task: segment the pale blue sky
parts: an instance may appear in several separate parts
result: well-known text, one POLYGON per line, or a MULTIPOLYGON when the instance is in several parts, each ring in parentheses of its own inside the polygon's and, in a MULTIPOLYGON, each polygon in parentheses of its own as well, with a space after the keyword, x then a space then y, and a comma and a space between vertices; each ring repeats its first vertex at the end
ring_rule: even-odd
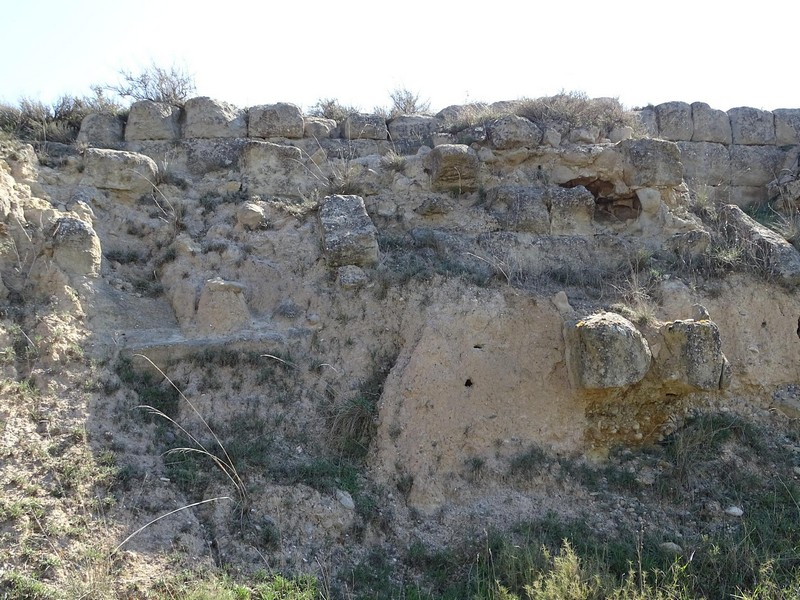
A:
POLYGON ((355 0, 287 2, 251 2, 228 0, 211 4, 163 0, 120 2, 113 0, 4 0, 4 25, 0 40, 0 100, 13 103, 23 96, 50 102, 62 94, 87 95, 91 84, 117 82, 119 69, 138 70, 152 63, 182 66, 194 75, 199 93, 244 106, 285 101, 307 108, 321 98, 333 98, 366 110, 388 103, 388 92, 401 86, 418 93, 436 109, 472 100, 493 101, 554 94, 561 90, 583 91, 592 96, 615 96, 629 107, 672 100, 703 101, 722 109, 745 105, 768 109, 800 107, 796 26, 800 19, 800 7, 794 2, 775 0, 735 4, 705 0, 661 2, 578 0, 542 3, 533 1, 446 2, 411 0, 393 3, 355 0))

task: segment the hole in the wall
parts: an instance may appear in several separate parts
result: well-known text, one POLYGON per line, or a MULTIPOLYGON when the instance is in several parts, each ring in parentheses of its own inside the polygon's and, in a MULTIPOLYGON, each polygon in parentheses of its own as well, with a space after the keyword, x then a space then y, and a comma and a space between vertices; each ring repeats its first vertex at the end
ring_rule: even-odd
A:
POLYGON ((624 196, 617 195, 614 191, 614 184, 608 181, 597 178, 587 177, 580 177, 561 184, 563 188, 572 188, 578 186, 584 186, 594 196, 596 205, 595 218, 598 222, 617 222, 637 219, 641 213, 641 204, 635 193, 624 196))
POLYGON ((473 386, 473 382, 471 378, 468 378, 465 382, 465 387, 471 387, 473 386))
POLYGON ((472 347, 475 349, 483 349, 483 344, 476 344, 472 347))
POLYGON ((798 321, 797 332, 798 337, 800 337, 800 317, 798 317, 798 321))

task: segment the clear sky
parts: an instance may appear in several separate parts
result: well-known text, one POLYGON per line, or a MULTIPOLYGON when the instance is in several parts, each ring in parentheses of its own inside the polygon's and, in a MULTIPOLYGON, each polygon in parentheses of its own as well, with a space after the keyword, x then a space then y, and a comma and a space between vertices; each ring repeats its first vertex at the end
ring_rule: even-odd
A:
POLYGON ((89 95, 91 84, 118 83, 120 68, 136 72, 151 64, 180 66, 195 76, 198 93, 245 106, 286 101, 308 108, 321 98, 333 98, 366 110, 389 104, 388 92, 401 87, 418 93, 436 109, 469 101, 491 101, 550 95, 562 91, 582 91, 593 97, 616 96, 628 107, 678 100, 707 102, 713 107, 800 108, 798 28, 800 5, 792 0, 733 1, 703 0, 665 0, 661 2, 598 0, 558 0, 554 2, 494 0, 367 2, 358 0, 250 1, 187 2, 174 0, 3 0, 3 26, 0 36, 0 101, 14 103, 24 96, 50 103, 62 94, 89 95))

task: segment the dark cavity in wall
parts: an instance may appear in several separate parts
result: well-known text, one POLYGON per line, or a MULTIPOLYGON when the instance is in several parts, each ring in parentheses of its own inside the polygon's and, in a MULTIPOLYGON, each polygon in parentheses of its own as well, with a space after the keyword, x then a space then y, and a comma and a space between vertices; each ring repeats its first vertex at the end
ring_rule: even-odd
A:
POLYGON ((561 186, 565 188, 573 188, 579 186, 583 186, 594 196, 596 205, 595 218, 598 222, 619 222, 638 218, 641 212, 641 204, 635 193, 624 195, 615 194, 614 183, 599 178, 581 177, 566 182, 561 186))

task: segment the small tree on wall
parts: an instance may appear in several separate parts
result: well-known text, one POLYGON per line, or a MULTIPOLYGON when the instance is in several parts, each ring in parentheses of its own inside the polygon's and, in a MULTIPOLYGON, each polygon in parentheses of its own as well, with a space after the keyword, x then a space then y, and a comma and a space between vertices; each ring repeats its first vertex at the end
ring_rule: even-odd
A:
POLYGON ((161 67, 154 63, 138 73, 126 70, 120 70, 121 82, 116 85, 98 86, 98 89, 107 90, 119 96, 133 101, 148 100, 182 106, 189 97, 195 93, 196 89, 194 77, 182 68, 175 65, 168 67, 161 67))

